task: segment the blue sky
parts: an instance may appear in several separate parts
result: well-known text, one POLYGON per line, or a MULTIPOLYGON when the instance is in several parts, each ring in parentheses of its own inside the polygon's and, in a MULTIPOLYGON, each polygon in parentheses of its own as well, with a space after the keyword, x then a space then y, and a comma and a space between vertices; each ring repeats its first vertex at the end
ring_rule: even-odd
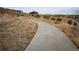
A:
POLYGON ((28 13, 28 12, 35 11, 39 12, 41 14, 79 14, 79 7, 8 7, 11 9, 21 10, 28 13))

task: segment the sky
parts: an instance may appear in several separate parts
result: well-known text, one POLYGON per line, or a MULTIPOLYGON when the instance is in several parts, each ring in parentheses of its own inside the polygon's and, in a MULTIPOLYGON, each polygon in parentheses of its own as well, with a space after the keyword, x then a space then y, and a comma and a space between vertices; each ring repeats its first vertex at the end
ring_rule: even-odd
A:
POLYGON ((79 7, 8 7, 8 8, 17 10, 21 10, 27 13, 32 11, 36 11, 40 13, 41 14, 79 14, 79 7))

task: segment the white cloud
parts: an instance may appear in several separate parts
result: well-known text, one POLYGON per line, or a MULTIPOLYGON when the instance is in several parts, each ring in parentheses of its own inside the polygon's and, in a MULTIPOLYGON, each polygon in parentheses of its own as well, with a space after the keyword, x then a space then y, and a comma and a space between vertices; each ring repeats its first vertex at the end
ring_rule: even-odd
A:
POLYGON ((45 14, 79 14, 79 7, 8 7, 12 9, 23 10, 25 12, 37 11, 37 12, 45 14))

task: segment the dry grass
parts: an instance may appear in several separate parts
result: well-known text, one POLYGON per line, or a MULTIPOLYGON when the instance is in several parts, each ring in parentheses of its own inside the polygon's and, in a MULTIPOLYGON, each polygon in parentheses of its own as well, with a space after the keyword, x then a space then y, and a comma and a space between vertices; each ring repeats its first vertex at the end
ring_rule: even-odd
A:
POLYGON ((56 26, 62 30, 71 40, 79 49, 79 31, 76 31, 71 28, 67 23, 63 23, 61 24, 57 24, 56 26))
POLYGON ((0 15, 0 50, 6 51, 4 50, 9 51, 13 51, 11 50, 15 51, 24 50, 28 45, 31 41, 33 37, 37 30, 37 24, 28 19, 21 18, 13 17, 9 15, 0 15))

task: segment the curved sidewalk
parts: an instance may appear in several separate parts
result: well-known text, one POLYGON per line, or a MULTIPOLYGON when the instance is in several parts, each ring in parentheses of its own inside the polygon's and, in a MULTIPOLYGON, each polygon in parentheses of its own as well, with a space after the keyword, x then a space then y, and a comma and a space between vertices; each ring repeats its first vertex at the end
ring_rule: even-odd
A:
POLYGON ((36 21, 37 25, 38 23, 38 28, 37 32, 33 38, 31 42, 25 50, 28 51, 71 51, 78 50, 76 47, 68 37, 59 29, 54 26, 44 22, 40 21, 36 21))

